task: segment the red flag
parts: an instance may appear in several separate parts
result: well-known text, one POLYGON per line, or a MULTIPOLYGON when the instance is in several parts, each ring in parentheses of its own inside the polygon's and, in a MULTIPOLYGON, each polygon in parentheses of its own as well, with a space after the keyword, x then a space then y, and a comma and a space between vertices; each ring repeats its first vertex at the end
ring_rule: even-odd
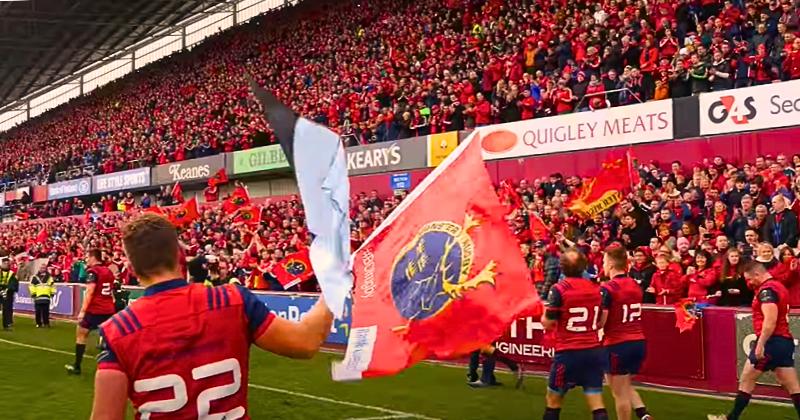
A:
POLYGON ((529 213, 531 238, 535 241, 546 240, 549 236, 549 231, 546 225, 542 219, 538 215, 534 213, 529 213))
POLYGON ((586 182, 576 193, 566 205, 570 210, 582 218, 591 218, 618 203, 622 200, 624 192, 630 190, 632 182, 631 175, 630 155, 626 154, 625 158, 613 159, 603 163, 600 173, 586 182))
POLYGON ((498 198, 482 159, 479 135, 475 133, 434 170, 366 241, 354 256, 353 271, 355 279, 351 332, 345 360, 333 367, 334 380, 350 380, 394 374, 426 358, 451 359, 465 355, 500 337, 517 314, 531 311, 539 300, 521 253, 507 251, 518 247, 517 241, 507 226, 505 209, 498 198), (466 194, 459 181, 470 179, 470 186, 466 194))
POLYGON ((170 222, 177 227, 183 227, 199 219, 200 217, 197 201, 195 197, 194 197, 187 201, 176 211, 170 215, 170 222))
POLYGON ((676 326, 681 333, 691 330, 694 326, 698 318, 697 313, 697 309, 694 302, 690 299, 683 299, 675 304, 676 326))
POLYGON ((239 209, 250 205, 251 201, 249 195, 247 191, 244 187, 238 186, 234 191, 228 199, 224 202, 222 207, 225 214, 230 215, 234 213, 239 209))
POLYGON ((182 188, 178 181, 176 183, 172 190, 171 194, 174 202, 177 203, 184 203, 184 200, 182 188))
POLYGON ((260 223, 261 219, 261 212, 260 208, 253 206, 247 206, 239 209, 236 214, 231 221, 235 224, 238 223, 242 223, 248 225, 256 225, 260 223))
POLYGON ((38 234, 36 238, 36 242, 41 244, 45 243, 48 238, 48 233, 45 227, 43 226, 41 230, 38 234))
POLYGON ((152 206, 141 210, 143 211, 141 212, 150 213, 154 213, 160 215, 165 215, 165 214, 162 208, 158 206, 152 206))
POLYGON ((275 266, 272 273, 282 285, 284 289, 288 289, 311 278, 314 274, 309 257, 309 249, 305 249, 287 256, 275 266))
POLYGON ((507 205, 507 214, 509 214, 521 207, 522 201, 515 188, 510 180, 505 180, 500 183, 500 187, 498 193, 501 203, 507 205))
POLYGON ((208 186, 213 188, 214 187, 224 184, 228 182, 228 177, 225 168, 221 168, 213 177, 208 180, 208 186))

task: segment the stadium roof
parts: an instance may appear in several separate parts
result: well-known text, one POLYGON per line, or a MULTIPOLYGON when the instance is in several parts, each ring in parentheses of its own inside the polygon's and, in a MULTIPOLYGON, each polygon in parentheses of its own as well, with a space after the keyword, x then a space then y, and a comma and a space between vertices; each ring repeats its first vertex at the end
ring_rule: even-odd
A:
POLYGON ((123 1, 97 0, 0 0, 0 108, 20 99, 73 73, 89 64, 97 62, 131 46, 157 32, 170 27, 187 18, 226 1, 182 0, 129 0, 123 1))

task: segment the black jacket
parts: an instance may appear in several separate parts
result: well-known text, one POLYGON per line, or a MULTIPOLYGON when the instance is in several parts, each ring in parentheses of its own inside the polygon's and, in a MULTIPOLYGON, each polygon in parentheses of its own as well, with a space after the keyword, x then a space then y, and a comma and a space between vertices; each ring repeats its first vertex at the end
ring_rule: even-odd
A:
POLYGON ((798 243, 798 223, 797 216, 786 208, 781 214, 772 214, 768 215, 765 223, 762 229, 762 238, 777 247, 784 243, 795 249, 798 243), (775 222, 779 217, 781 222, 775 222))

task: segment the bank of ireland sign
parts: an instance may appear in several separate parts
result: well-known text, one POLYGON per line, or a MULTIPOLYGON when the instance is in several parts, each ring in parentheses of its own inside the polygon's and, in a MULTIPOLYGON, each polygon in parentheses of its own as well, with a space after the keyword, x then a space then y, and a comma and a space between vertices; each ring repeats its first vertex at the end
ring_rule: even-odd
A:
POLYGON ((91 178, 82 178, 60 182, 48 185, 48 200, 60 199, 88 195, 91 193, 91 178))

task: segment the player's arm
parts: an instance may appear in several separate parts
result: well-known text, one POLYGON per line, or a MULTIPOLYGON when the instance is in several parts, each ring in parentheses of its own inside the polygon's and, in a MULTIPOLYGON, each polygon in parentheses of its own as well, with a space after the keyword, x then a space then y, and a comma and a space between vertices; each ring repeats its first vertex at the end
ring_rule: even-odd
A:
POLYGON ((541 322, 545 330, 549 331, 557 327, 562 305, 562 298, 560 292, 555 288, 551 288, 548 294, 548 299, 545 308, 544 314, 542 315, 541 322))
POLYGON ((756 355, 760 358, 763 354, 764 349, 767 342, 772 335, 776 327, 778 312, 778 304, 779 300, 777 294, 771 289, 765 289, 759 292, 758 298, 761 303, 761 309, 764 317, 760 334, 758 338, 756 355))
POLYGON ((95 377, 95 392, 91 420, 125 420, 125 415, 126 403, 128 399, 128 380, 127 376, 124 372, 117 370, 106 369, 104 370, 98 370, 95 377))
POLYGON ((97 277, 95 273, 91 272, 87 275, 87 280, 85 296, 83 300, 82 306, 78 318, 82 319, 85 314, 88 307, 94 296, 96 289, 97 281, 97 277))
POLYGON ((598 322, 598 328, 603 328, 607 321, 610 308, 611 308, 612 300, 611 294, 609 292, 605 287, 600 287, 601 299, 601 306, 602 310, 600 318, 598 322))
POLYGON ((103 329, 100 329, 100 352, 97 357, 98 363, 95 378, 95 392, 91 420, 123 420, 125 416, 126 404, 128 400, 128 377, 120 365, 116 356, 105 337, 103 329))
POLYGON ((322 296, 310 311, 304 315, 300 322, 289 321, 271 314, 265 305, 257 299, 255 295, 246 288, 238 287, 242 296, 252 338, 254 343, 261 349, 290 358, 301 359, 309 359, 317 353, 330 332, 333 319, 333 315, 328 309, 322 296))

